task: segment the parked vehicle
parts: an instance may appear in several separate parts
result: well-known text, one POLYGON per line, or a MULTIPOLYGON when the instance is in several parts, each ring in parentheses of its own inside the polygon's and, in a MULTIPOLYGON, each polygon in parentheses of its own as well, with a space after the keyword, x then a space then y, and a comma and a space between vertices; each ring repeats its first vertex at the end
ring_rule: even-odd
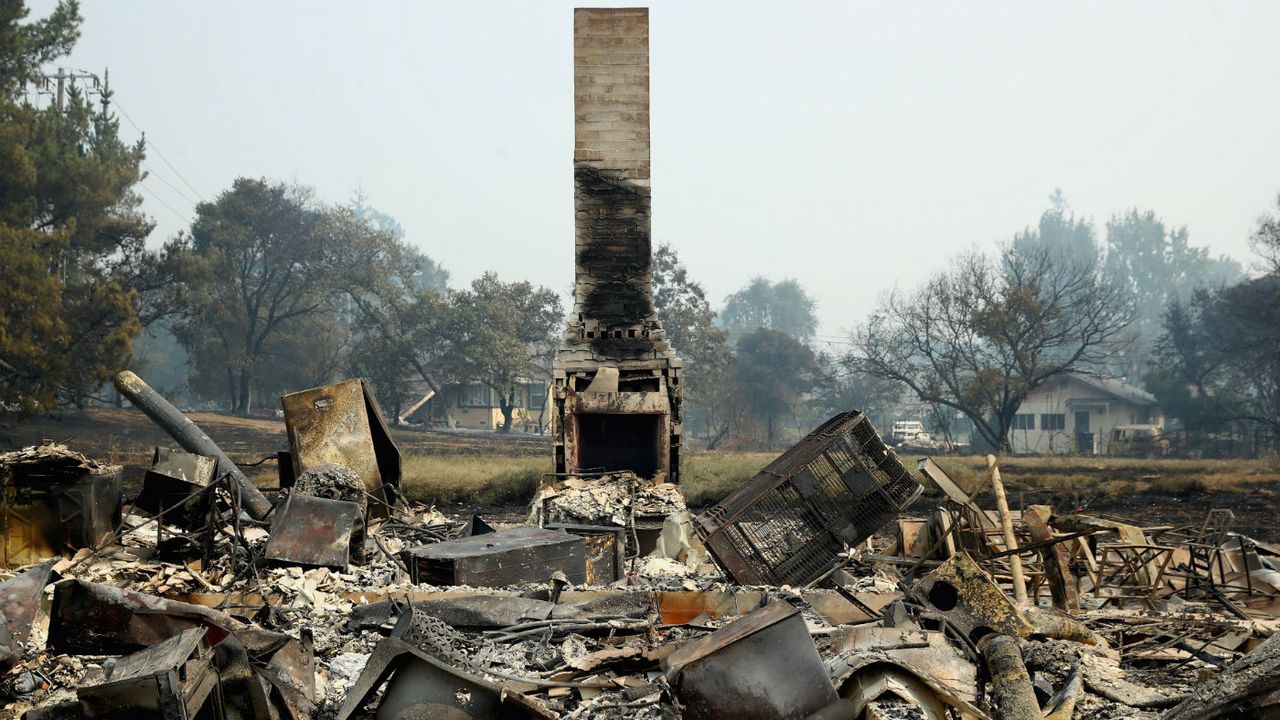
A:
POLYGON ((1147 424, 1132 424, 1113 427, 1106 454, 1113 456, 1142 457, 1158 457, 1166 455, 1169 451, 1169 442, 1160 426, 1147 424))
POLYGON ((921 433, 925 433, 925 429, 922 422, 911 420, 894 420, 891 426, 889 441, 892 445, 900 445, 914 438, 921 433))

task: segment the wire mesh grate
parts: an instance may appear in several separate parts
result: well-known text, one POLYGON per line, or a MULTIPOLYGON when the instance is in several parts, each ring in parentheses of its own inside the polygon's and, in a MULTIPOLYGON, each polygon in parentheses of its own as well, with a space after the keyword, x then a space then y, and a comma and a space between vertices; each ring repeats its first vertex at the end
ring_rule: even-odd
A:
POLYGON ((710 551, 729 574, 742 584, 803 584, 815 579, 834 567, 844 546, 860 543, 893 518, 921 492, 920 484, 884 444, 863 413, 852 411, 836 415, 799 442, 720 503, 698 517, 695 526, 710 551))

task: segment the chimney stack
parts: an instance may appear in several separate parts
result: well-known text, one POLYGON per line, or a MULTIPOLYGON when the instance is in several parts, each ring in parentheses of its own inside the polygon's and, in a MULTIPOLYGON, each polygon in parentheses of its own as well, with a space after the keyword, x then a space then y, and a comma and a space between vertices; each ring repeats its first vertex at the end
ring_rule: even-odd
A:
POLYGON ((680 359, 672 352, 654 308, 652 282, 648 38, 648 10, 644 8, 580 8, 574 10, 575 192, 575 306, 555 364, 556 414, 553 421, 557 472, 572 473, 591 469, 632 470, 642 476, 675 481, 677 477, 680 430, 680 359))

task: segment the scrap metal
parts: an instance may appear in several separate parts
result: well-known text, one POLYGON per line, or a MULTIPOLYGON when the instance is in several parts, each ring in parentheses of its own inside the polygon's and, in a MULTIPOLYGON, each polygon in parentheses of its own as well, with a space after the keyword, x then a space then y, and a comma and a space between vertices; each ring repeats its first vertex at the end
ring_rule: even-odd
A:
POLYGON ((605 585, 621 579, 625 576, 626 538, 624 528, 609 526, 586 525, 567 523, 549 523, 543 526, 545 529, 565 532, 582 537, 585 542, 585 582, 589 585, 605 585))
POLYGON ((10 567, 20 567, 57 555, 69 556, 84 548, 95 548, 109 541, 121 524, 122 496, 122 466, 101 464, 58 444, 46 444, 0 454, 0 532, 3 538, 3 564, 10 567))
POLYGON ((214 483, 218 459, 163 447, 156 447, 153 453, 152 467, 144 474, 142 491, 134 501, 134 506, 156 515, 163 515, 160 522, 172 524, 188 529, 198 529, 207 524, 212 495, 206 491, 214 483))
POLYGON ((166 599, 143 593, 77 579, 67 579, 56 584, 50 615, 48 646, 55 651, 70 654, 119 654, 136 652, 192 628, 203 627, 209 630, 208 641, 215 644, 244 626, 223 613, 205 607, 166 599))
POLYGON ((913 664, 902 659, 889 657, 877 651, 863 652, 856 651, 840 655, 828 664, 828 670, 838 687, 840 700, 809 718, 859 718, 882 697, 890 696, 900 698, 919 710, 927 720, 949 720, 953 715, 964 720, 989 720, 988 715, 956 692, 949 686, 936 680, 930 666, 913 664))
POLYGON ((192 720, 199 715, 208 701, 212 706, 212 712, 203 716, 221 717, 222 713, 222 694, 218 675, 213 665, 213 652, 205 641, 206 628, 193 628, 115 661, 107 667, 106 683, 78 688, 77 695, 85 718, 113 719, 131 715, 159 720, 192 720))
POLYGON ((310 496, 293 491, 276 511, 273 518, 270 536, 264 552, 265 558, 270 562, 308 567, 325 567, 344 570, 351 564, 365 562, 365 529, 363 513, 357 503, 310 496))
POLYGON ((165 431, 187 451, 200 455, 217 458, 219 476, 230 475, 236 484, 244 508, 254 518, 260 520, 266 517, 272 507, 270 502, 224 452, 192 421, 134 373, 126 370, 119 373, 114 377, 114 384, 121 394, 165 431))
POLYGON ((663 661, 664 669, 684 708, 681 716, 695 720, 714 720, 736 718, 764 720, 804 717, 834 702, 838 698, 798 610, 787 603, 775 603, 755 611, 701 639, 680 647, 663 661))
POLYGON ((408 720, 412 718, 454 718, 530 720, 557 717, 520 693, 440 661, 428 653, 398 638, 386 638, 379 642, 337 715, 335 720, 347 720, 372 701, 380 688, 386 685, 373 714, 375 720, 408 720))
POLYGON ((890 521, 919 495, 923 488, 884 443, 863 413, 850 411, 832 417, 715 506, 695 519, 695 528, 712 556, 729 575, 742 584, 801 585, 827 574, 839 564, 843 547, 857 545, 890 521))
POLYGON ((363 482, 366 490, 374 499, 373 514, 380 517, 388 515, 390 507, 397 502, 401 477, 401 456, 371 389, 363 380, 353 379, 284 395, 281 399, 295 477, 313 467, 332 464, 350 468, 363 482))
POLYGON ((530 527, 522 527, 473 537, 463 538, 408 549, 403 552, 402 558, 414 582, 438 585, 465 585, 499 587, 527 581, 545 581, 556 571, 564 572, 572 584, 586 583, 586 543, 582 537, 562 532, 530 527))
POLYGON ((966 552, 961 551, 933 571, 923 577, 910 589, 909 594, 927 609, 929 616, 957 627, 970 642, 976 644, 984 635, 994 633, 1023 637, 1029 636, 1034 629, 1015 604, 966 552))
POLYGON ((32 628, 39 614, 45 587, 49 584, 53 574, 54 559, 30 568, 13 578, 0 583, 0 671, 6 670, 21 659, 25 653, 26 644, 32 628))

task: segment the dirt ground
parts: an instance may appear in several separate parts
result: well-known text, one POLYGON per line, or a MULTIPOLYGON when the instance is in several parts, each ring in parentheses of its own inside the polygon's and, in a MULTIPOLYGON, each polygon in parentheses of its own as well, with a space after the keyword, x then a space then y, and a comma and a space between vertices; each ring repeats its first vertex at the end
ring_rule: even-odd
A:
MULTIPOLYGON (((172 439, 138 410, 129 408, 70 411, 28 419, 0 415, 0 452, 53 440, 92 457, 127 466, 127 480, 141 475, 142 469, 149 465, 153 448, 160 445, 174 446, 172 439)), ((238 464, 253 464, 270 457, 262 466, 275 469, 275 452, 289 449, 283 419, 263 417, 240 417, 218 413, 197 412, 187 414, 238 464)), ((393 436, 404 455, 496 455, 516 457, 550 454, 550 437, 394 429, 393 436)))
MULTIPOLYGON (((1076 509, 1093 514, 1107 514, 1145 525, 1199 525, 1210 508, 1228 508, 1236 515, 1235 529, 1263 541, 1280 542, 1280 461, 1270 460, 1140 460, 1097 458, 1046 458, 1018 457, 1002 461, 1002 471, 1012 507, 1049 503, 1062 513, 1076 509)), ((125 465, 127 484, 133 488, 150 460, 152 447, 173 444, 171 440, 139 411, 130 409, 95 409, 24 420, 0 415, 0 450, 14 449, 52 439, 94 457, 125 465)), ((393 433, 411 468, 413 458, 459 456, 501 465, 505 456, 515 465, 550 455, 549 437, 403 429, 393 433)), ((283 422, 275 418, 243 418, 213 413, 191 413, 191 417, 238 463, 252 464, 270 456, 255 476, 267 479, 275 474, 274 452, 288 448, 283 422)), ((950 457, 937 460, 955 478, 972 482, 985 470, 979 457, 950 457)), ((749 477, 753 463, 740 467, 718 479, 716 487, 686 489, 691 495, 711 499, 749 477)), ((409 494, 431 500, 432 484, 450 484, 450 479, 434 470, 438 476, 407 479, 409 494)), ((525 511, 518 503, 509 503, 477 509, 490 513, 517 514, 525 511)), ((472 508, 453 499, 443 511, 467 514, 472 508)), ((915 508, 923 513, 934 507, 935 500, 925 495, 915 508)), ((702 458, 701 462, 732 462, 735 458, 702 458)), ((982 493, 979 503, 988 504, 989 493, 982 493)))

